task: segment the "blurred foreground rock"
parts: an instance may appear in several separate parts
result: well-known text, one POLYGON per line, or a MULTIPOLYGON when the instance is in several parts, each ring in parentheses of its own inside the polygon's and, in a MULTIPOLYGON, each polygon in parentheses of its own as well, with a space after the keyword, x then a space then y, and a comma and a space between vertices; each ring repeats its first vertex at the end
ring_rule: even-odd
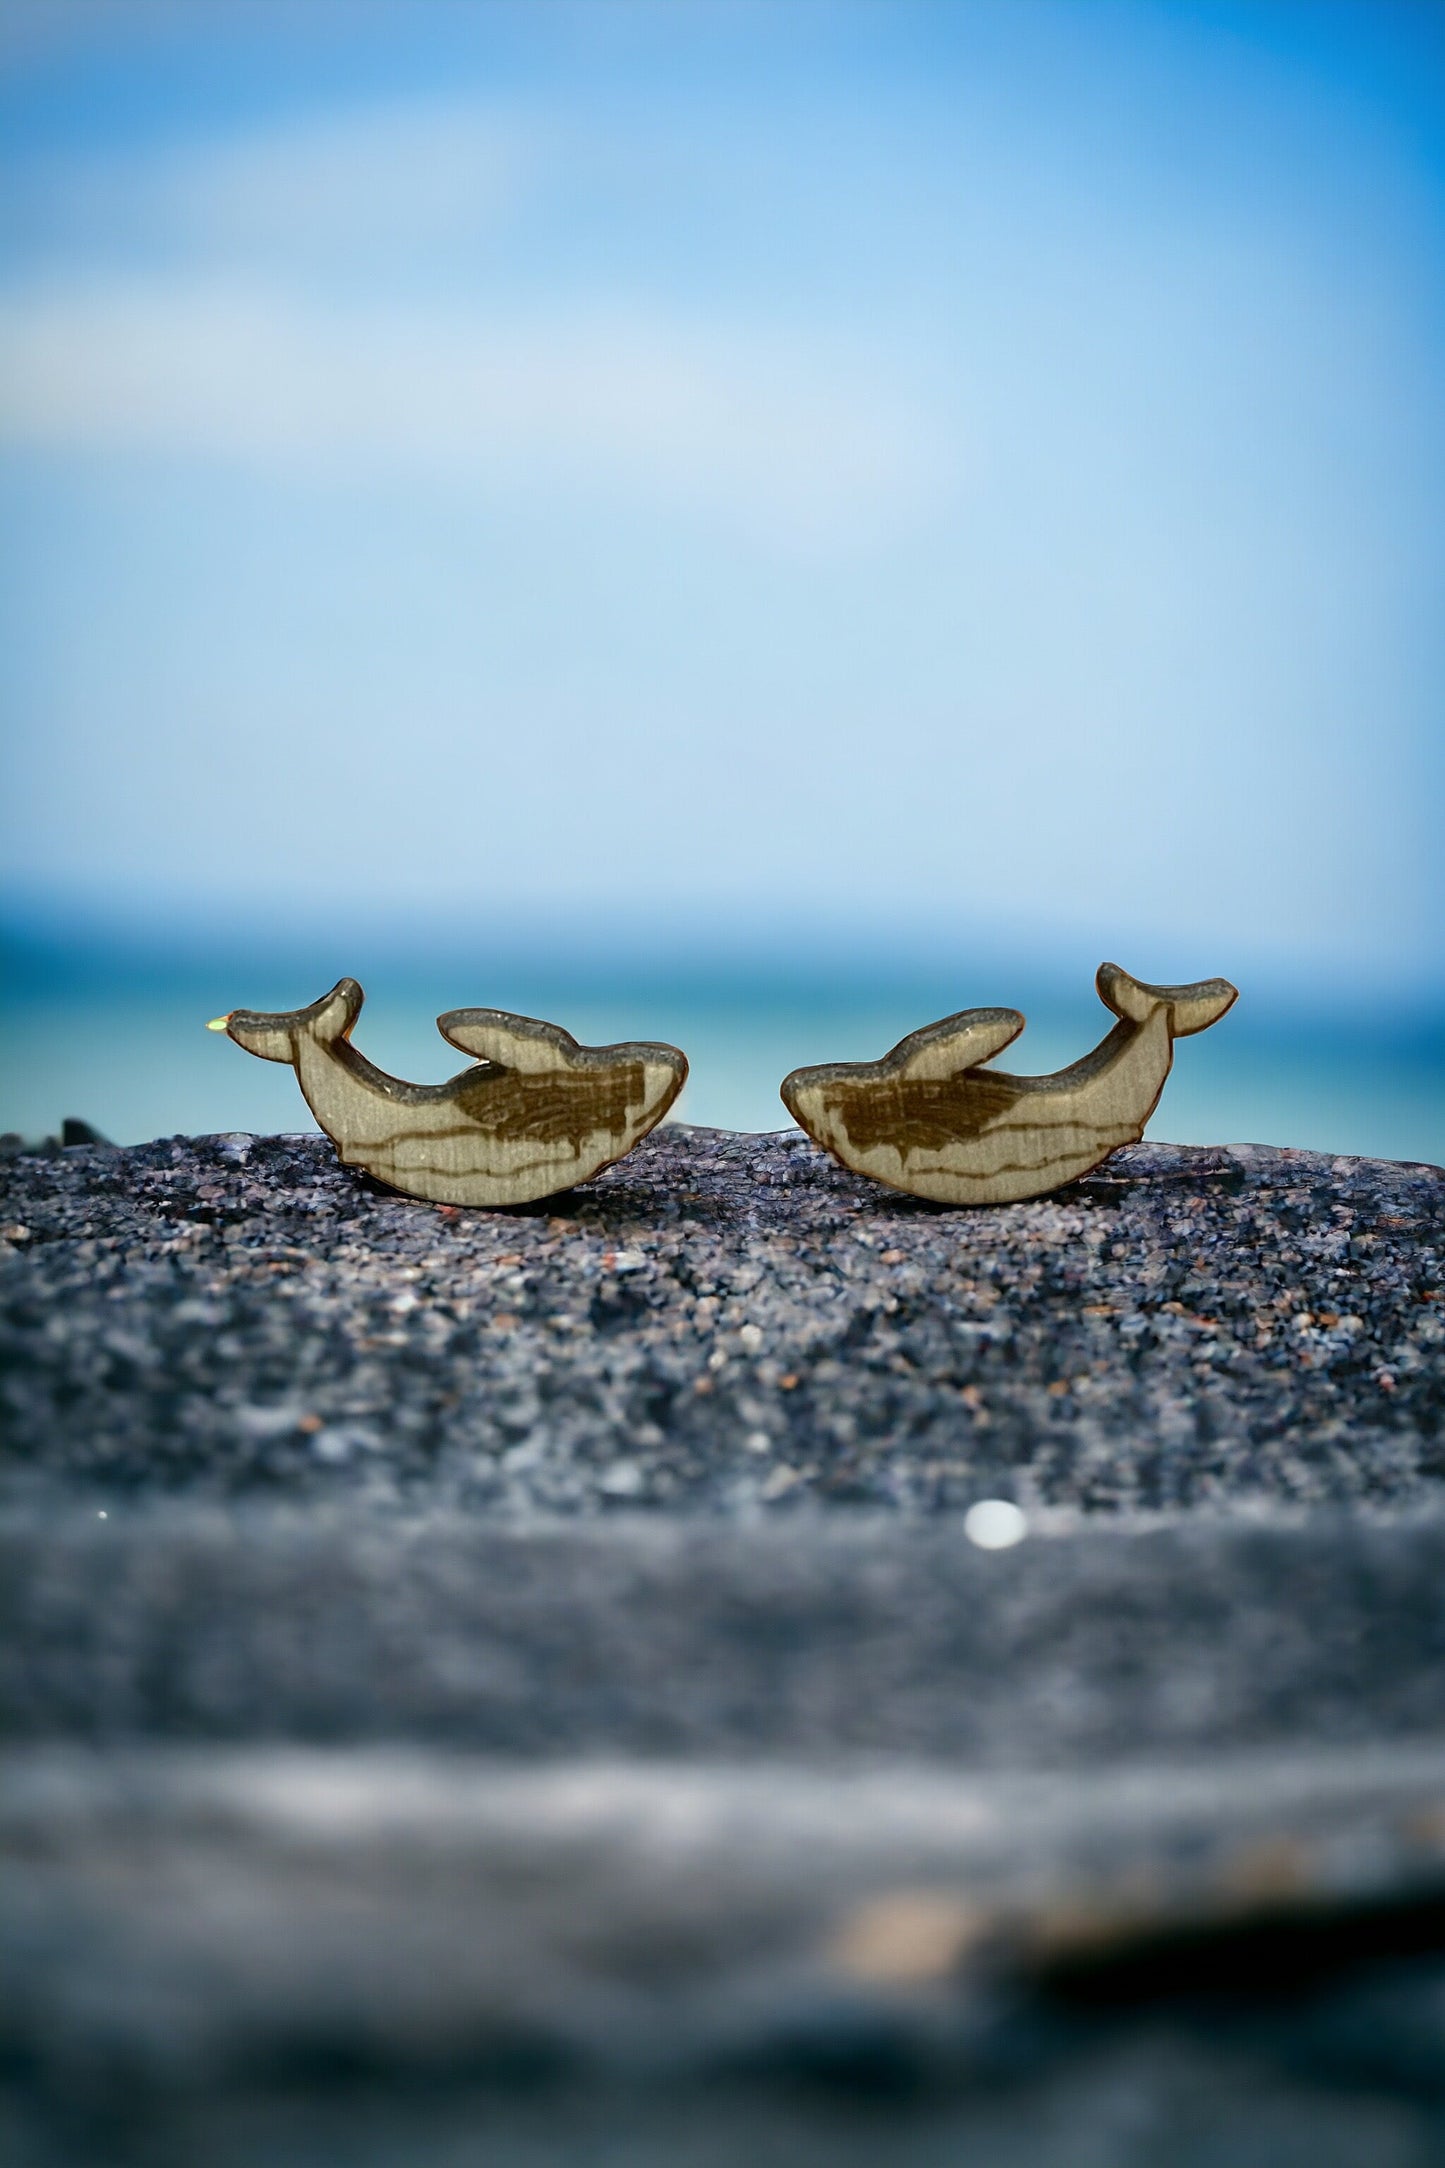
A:
POLYGON ((0 2146, 16 2161, 427 2162, 844 2162, 1425 2164, 1445 2158, 1445 1441, 1443 1435, 1440 1171, 1255 1149, 1134 1148, 1056 1199, 994 1211, 946 1214, 855 1181, 792 1132, 760 1139, 670 1127, 590 1188, 523 1213, 455 1213, 394 1198, 342 1172, 321 1139, 229 1137, 12 1155, 0 1168, 5 1442, 0 1484, 0 2042, 0 2146), (962 1534, 967 1506, 1000 1495, 1024 1508, 1028 1539, 986 1554, 962 1534))

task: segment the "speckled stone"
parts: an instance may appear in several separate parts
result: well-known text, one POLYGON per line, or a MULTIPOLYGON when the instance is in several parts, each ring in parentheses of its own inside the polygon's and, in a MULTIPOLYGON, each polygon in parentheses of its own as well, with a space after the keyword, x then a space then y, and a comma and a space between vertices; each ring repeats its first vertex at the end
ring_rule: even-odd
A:
POLYGON ((230 1136, 13 1157, 2 1165, 4 1496, 62 1484, 106 1491, 417 1499, 490 1515, 665 1508, 792 1511, 807 1503, 946 1512, 1000 1494, 1038 1515, 1418 1503, 1442 1493, 1445 1176, 1437 1169, 1256 1148, 1133 1147, 1056 1197, 1006 1208, 943 1212, 846 1174, 797 1132, 750 1136, 668 1126, 593 1185, 520 1212, 459 1211, 403 1200, 340 1168, 324 1139, 230 1136))
POLYGON ((1432 2168, 1445 2154, 1445 1474, 1441 1170, 1264 1149, 1137 1146, 1053 1199, 969 1213, 923 1206, 845 1174, 795 1131, 758 1138, 670 1126, 586 1189, 510 1214, 417 1205, 344 1172, 320 1138, 236 1136, 0 1153, 0 2152, 27 2168, 143 2163, 580 2168, 934 2168, 965 2158, 1000 2168, 1432 2168), (968 1541, 968 1506, 1015 1500, 1028 1534, 1001 1552, 968 1541))

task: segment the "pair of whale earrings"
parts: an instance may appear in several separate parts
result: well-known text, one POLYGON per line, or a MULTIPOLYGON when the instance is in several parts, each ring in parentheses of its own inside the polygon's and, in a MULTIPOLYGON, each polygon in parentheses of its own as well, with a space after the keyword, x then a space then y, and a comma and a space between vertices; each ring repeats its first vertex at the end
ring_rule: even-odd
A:
MULTIPOLYGON (((473 1065, 439 1086, 418 1086, 385 1074, 349 1044, 365 996, 356 980, 346 978, 310 1008, 274 1014, 237 1010, 210 1023, 256 1056, 292 1065, 312 1114, 346 1163, 411 1196, 454 1205, 513 1207, 570 1189, 623 1157, 662 1120, 686 1082, 688 1060, 672 1045, 638 1042, 586 1048, 557 1025, 491 1009, 457 1009, 436 1019, 444 1039, 473 1058, 473 1065)), ((1106 962, 1096 974, 1098 994, 1118 1021, 1091 1054, 1051 1076, 1013 1076, 985 1066, 1025 1028, 1022 1013, 1000 1008, 963 1011, 913 1032, 878 1061, 795 1069, 782 1083, 781 1098, 800 1126, 847 1168, 902 1192, 948 1205, 997 1204, 1039 1196, 1094 1169, 1118 1146, 1139 1140, 1171 1070, 1173 1040, 1204 1030, 1232 1006, 1237 990, 1222 978, 1173 987, 1146 984, 1106 962)))

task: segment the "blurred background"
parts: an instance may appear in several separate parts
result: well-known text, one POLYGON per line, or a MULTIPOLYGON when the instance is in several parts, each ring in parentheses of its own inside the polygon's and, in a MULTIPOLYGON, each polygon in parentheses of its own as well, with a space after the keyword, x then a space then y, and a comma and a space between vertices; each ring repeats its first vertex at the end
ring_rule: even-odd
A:
POLYGON ((349 972, 368 987, 364 1050, 421 1081, 456 1066, 430 1021, 440 1007, 494 1004, 552 1017, 585 1038, 673 1037, 693 1060, 683 1117, 747 1128, 783 1126, 777 1081, 799 1061, 877 1055, 905 1031, 957 1007, 1007 1002, 1031 1015, 1015 1066, 1042 1070, 1080 1055, 1105 1028, 1091 976, 1105 955, 1148 979, 1228 974, 1243 993, 1227 1023, 1184 1049, 1155 1132, 1445 1160, 1445 12, 1431 0, 786 0, 8 0, 0 16, 0 404, 3 1026, 0 1127, 38 1136, 75 1114, 115 1138, 309 1124, 292 1077, 200 1029, 220 1009, 300 1005, 349 972))

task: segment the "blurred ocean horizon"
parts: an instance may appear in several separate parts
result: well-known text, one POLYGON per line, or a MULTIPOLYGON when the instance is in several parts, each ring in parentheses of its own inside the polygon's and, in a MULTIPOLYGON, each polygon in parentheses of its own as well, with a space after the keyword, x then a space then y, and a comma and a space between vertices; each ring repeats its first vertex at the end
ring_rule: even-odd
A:
MULTIPOLYGON (((810 1061, 877 1057, 908 1031, 959 1008, 1004 1004, 1023 1009, 1029 1028, 1000 1065, 1039 1074, 1078 1058, 1109 1027, 1076 938, 1045 962, 1037 945, 990 934, 947 940, 901 927, 857 933, 671 924, 657 930, 594 916, 568 940, 507 925, 460 934, 454 918, 331 925, 248 921, 249 930, 197 911, 168 924, 14 907, 0 914, 0 1128, 36 1140, 76 1116, 123 1145, 177 1133, 304 1131, 315 1128, 289 1069, 249 1059, 204 1022, 233 1007, 289 1008, 313 1000, 344 973, 358 977, 368 994, 356 1041, 380 1066, 418 1082, 439 1081, 460 1065, 434 1028, 443 1008, 494 1005, 559 1021, 586 1044, 633 1037, 667 1039, 687 1052, 692 1072, 675 1119, 749 1132, 789 1126, 777 1089, 788 1069, 810 1061)), ((1328 986, 1257 962, 1133 953, 1122 941, 1115 959, 1141 976, 1178 978, 1218 971, 1237 980, 1242 996, 1226 1020, 1182 1045, 1150 1134, 1184 1143, 1256 1142, 1386 1158, 1445 1162, 1445 990, 1405 985, 1373 991, 1365 973, 1328 986)))

